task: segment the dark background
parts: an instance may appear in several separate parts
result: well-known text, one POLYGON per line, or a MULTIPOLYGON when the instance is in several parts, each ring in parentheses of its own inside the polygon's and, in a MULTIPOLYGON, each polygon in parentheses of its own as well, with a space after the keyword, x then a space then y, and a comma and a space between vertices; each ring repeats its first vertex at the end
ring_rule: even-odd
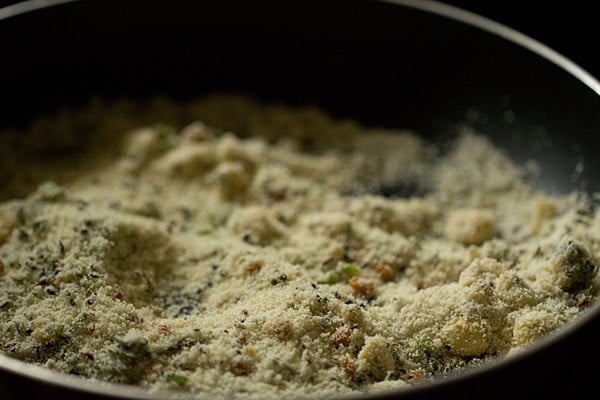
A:
POLYGON ((597 14, 593 9, 594 2, 589 2, 577 0, 568 2, 534 1, 463 0, 449 0, 444 2, 476 13, 506 25, 539 41, 565 56, 596 77, 600 77, 600 57, 595 49, 597 41, 600 37, 600 27, 597 23, 597 14))
MULTIPOLYGON (((600 27, 597 23, 597 14, 593 9, 594 2, 579 0, 572 0, 568 2, 492 0, 446 0, 445 3, 462 8, 489 18, 519 31, 545 44, 565 56, 596 77, 600 77, 600 57, 595 49, 597 41, 600 37, 600 27)), ((0 0, 0 7, 19 2, 8 0, 0 0)))

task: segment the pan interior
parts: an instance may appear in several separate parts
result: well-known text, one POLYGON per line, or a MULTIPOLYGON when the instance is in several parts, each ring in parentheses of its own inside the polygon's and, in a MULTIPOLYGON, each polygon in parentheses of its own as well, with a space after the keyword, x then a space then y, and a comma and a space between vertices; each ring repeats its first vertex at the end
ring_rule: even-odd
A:
MULTIPOLYGON (((60 11, 49 9, 3 22, 0 32, 23 37, 23 42, 7 44, 8 62, 2 67, 14 78, 6 86, 7 105, 0 111, 5 127, 25 128, 39 115, 55 115, 64 104, 76 107, 90 103, 90 93, 109 102, 124 96, 137 101, 157 94, 186 102, 217 91, 248 93, 266 103, 278 102, 291 106, 311 106, 327 112, 335 118, 351 118, 371 128, 412 130, 445 152, 456 136, 467 129, 482 133, 519 165, 535 159, 537 173, 529 182, 550 194, 562 194, 581 189, 591 196, 597 188, 597 162, 594 154, 595 132, 600 125, 597 96, 562 69, 523 48, 471 27, 415 10, 382 3, 340 2, 302 6, 295 2, 255 2, 240 8, 226 2, 206 2, 201 6, 179 1, 168 7, 169 14, 150 6, 159 4, 135 2, 126 5, 110 1, 100 8, 94 1, 63 5, 60 11), (112 31, 107 32, 102 21, 111 20, 112 31)), ((370 192, 400 199, 426 195, 427 189, 413 182, 391 182, 370 187, 370 192)), ((46 158, 55 160, 73 151, 68 142, 57 142, 46 158)))

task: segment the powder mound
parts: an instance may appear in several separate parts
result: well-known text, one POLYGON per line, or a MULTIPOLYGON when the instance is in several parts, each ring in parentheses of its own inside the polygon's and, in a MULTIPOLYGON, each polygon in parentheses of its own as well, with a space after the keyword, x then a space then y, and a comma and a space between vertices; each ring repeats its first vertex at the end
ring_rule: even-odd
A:
POLYGON ((268 399, 304 397, 321 398, 398 390, 514 355, 575 319, 599 300, 600 218, 592 201, 578 193, 550 194, 533 190, 523 170, 482 134, 466 131, 455 137, 449 149, 425 141, 413 132, 362 126, 356 121, 333 119, 320 110, 262 103, 242 96, 216 95, 183 104, 161 98, 145 102, 97 103, 34 123, 29 131, 0 135, 0 152, 3 162, 0 214, 0 353, 63 373, 177 393, 201 393, 214 398, 268 399), (40 157, 62 148, 61 158, 40 157), (89 137, 77 130, 84 125, 95 133, 89 137))

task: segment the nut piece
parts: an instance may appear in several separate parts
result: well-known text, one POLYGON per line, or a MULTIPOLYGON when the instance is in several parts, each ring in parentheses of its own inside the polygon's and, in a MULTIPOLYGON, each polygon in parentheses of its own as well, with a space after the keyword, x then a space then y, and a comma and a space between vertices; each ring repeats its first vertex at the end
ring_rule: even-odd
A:
POLYGON ((447 220, 445 228, 445 233, 448 238, 457 242, 469 245, 478 245, 492 238, 495 232, 495 219, 494 212, 489 209, 459 209, 452 213, 447 220))
POLYGON ((485 326, 482 321, 468 321, 458 318, 451 321, 444 326, 440 332, 440 336, 445 343, 450 346, 450 350, 453 354, 461 356, 480 356, 484 354, 490 345, 485 326))
POLYGON ((14 207, 10 204, 4 204, 0 206, 0 245, 7 241, 11 234, 13 230, 18 224, 17 218, 18 210, 16 203, 14 207))
POLYGON ((366 373, 373 376, 377 380, 384 380, 389 371, 394 371, 395 365, 393 357, 392 346, 385 338, 380 335, 376 335, 371 337, 367 337, 363 347, 360 351, 357 358, 357 372, 362 373, 366 373))
POLYGON ((180 133, 183 140, 190 143, 195 143, 212 140, 214 138, 214 134, 210 128, 202 121, 194 121, 188 125, 183 128, 180 133))
POLYGON ((535 234, 539 233, 545 221, 549 220, 555 216, 557 211, 556 203, 546 199, 540 199, 535 203, 531 226, 532 232, 535 234))

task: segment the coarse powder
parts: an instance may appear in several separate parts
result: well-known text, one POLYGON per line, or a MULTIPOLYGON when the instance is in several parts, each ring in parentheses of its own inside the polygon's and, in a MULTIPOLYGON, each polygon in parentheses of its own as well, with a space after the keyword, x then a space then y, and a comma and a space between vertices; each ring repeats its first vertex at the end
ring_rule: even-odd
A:
POLYGON ((264 104, 245 96, 215 95, 184 104, 160 98, 143 104, 125 100, 113 103, 97 101, 82 109, 70 110, 36 121, 26 132, 6 131, 0 138, 2 190, 0 208, 0 351, 9 357, 91 379, 136 385, 153 390, 172 390, 216 398, 233 394, 240 399, 296 397, 325 398, 403 388, 517 353, 539 339, 573 320, 598 299, 597 265, 600 254, 600 220, 588 198, 576 193, 551 195, 532 188, 524 171, 481 134, 464 131, 446 152, 412 132, 370 128, 348 120, 337 120, 314 108, 264 104))

